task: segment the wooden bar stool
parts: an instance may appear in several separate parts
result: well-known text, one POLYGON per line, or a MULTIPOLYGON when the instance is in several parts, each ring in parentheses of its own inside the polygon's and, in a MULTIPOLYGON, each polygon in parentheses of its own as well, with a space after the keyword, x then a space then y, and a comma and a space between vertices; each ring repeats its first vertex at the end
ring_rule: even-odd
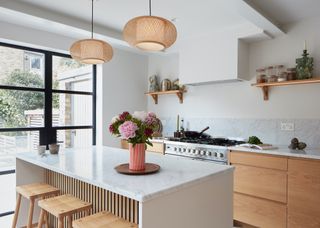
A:
POLYGON ((53 215, 58 218, 58 228, 63 228, 64 226, 64 218, 67 217, 68 219, 68 227, 71 228, 72 226, 72 215, 79 212, 85 212, 86 216, 89 215, 89 212, 92 207, 92 204, 83 201, 70 195, 60 195, 62 196, 57 196, 52 198, 41 200, 40 200, 38 204, 41 209, 40 217, 39 220, 38 224, 38 228, 41 228, 43 223, 44 217, 47 212, 53 215))
POLYGON ((96 214, 79 219, 74 221, 73 224, 73 228, 138 228, 138 225, 130 222, 124 219, 118 217, 109 212, 105 211, 96 214))
MULTIPOLYGON (((12 228, 16 228, 17 221, 19 213, 21 201, 22 196, 29 200, 30 201, 28 218, 27 227, 27 228, 31 228, 32 226, 32 221, 34 208, 35 200, 38 199, 58 195, 60 191, 59 189, 47 184, 43 183, 32 183, 34 184, 29 184, 15 187, 18 194, 18 196, 16 204, 15 212, 12 225, 12 228)), ((48 224, 47 218, 46 220, 46 224, 48 224)))

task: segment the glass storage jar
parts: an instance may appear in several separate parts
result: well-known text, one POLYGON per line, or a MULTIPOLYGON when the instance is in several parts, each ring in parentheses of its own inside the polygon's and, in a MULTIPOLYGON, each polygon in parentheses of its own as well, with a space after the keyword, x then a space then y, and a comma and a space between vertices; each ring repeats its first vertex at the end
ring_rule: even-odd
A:
POLYGON ((265 83, 266 81, 266 76, 265 72, 266 72, 264 68, 259 68, 261 69, 257 69, 256 72, 256 81, 258 84, 261 83, 265 83))

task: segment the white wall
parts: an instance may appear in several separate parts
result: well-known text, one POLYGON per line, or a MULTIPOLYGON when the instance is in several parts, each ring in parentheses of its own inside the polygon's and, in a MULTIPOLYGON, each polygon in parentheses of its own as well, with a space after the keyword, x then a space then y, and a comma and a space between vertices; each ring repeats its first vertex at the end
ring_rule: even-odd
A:
MULTIPOLYGON (((320 36, 320 32, 318 29, 320 25, 320 18, 312 19, 289 25, 285 27, 287 34, 275 39, 251 44, 249 48, 249 59, 251 82, 243 82, 224 84, 220 84, 190 87, 185 95, 184 104, 179 104, 178 99, 173 96, 163 96, 159 97, 159 105, 154 105, 152 100, 148 98, 148 109, 154 111, 161 117, 173 117, 179 114, 188 118, 200 118, 204 117, 209 118, 315 118, 320 118, 320 106, 317 101, 320 96, 320 85, 304 85, 272 88, 269 95, 269 101, 263 101, 262 91, 250 85, 255 79, 255 69, 272 64, 284 64, 288 67, 295 67, 295 59, 301 55, 304 40, 307 40, 308 49, 315 60, 315 76, 320 76, 320 48, 319 44, 320 36)), ((176 79, 179 75, 178 55, 170 55, 172 56, 149 57, 149 75, 158 74, 163 78, 168 77, 176 79)), ((202 61, 201 56, 199 56, 197 61, 202 61)), ((213 53, 212 54, 217 55, 220 53, 213 53)))
MULTIPOLYGON (((110 62, 98 67, 97 110, 97 143, 106 145, 119 146, 119 139, 115 139, 108 131, 108 126, 110 121, 113 116, 123 111, 145 110, 147 106, 147 99, 144 94, 147 89, 147 67, 148 61, 146 56, 120 50, 114 48, 114 57, 110 62)), ((67 53, 70 46, 75 40, 74 38, 66 37, 51 33, 15 25, 4 22, 0 22, 0 41, 8 42, 9 41, 18 44, 60 52, 67 53)))
POLYGON ((119 139, 110 135, 108 128, 112 117, 124 111, 132 112, 138 110, 146 110, 147 106, 147 99, 144 94, 147 90, 147 73, 148 69, 147 67, 148 61, 147 56, 139 55, 119 50, 115 50, 115 55, 111 62, 103 65, 103 92, 104 96, 103 105, 103 144, 110 146, 119 146, 119 139))

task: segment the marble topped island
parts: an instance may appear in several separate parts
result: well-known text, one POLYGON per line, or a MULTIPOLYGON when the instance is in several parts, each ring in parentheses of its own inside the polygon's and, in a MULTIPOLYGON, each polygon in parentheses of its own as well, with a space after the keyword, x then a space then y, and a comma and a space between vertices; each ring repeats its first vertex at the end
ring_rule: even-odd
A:
MULTIPOLYGON (((128 163, 129 153, 125 150, 107 147, 89 147, 91 148, 67 149, 60 151, 59 155, 47 155, 42 157, 34 153, 17 154, 17 185, 36 182, 46 182, 63 188, 63 193, 72 193, 81 198, 88 201, 94 201, 94 208, 93 213, 103 210, 108 210, 128 220, 138 223, 140 228, 156 228, 161 227, 176 228, 181 227, 186 228, 190 227, 209 228, 215 227, 224 228, 232 228, 232 216, 233 168, 229 166, 168 156, 163 156, 155 154, 147 154, 147 162, 155 163, 161 166, 160 172, 151 175, 141 176, 130 176, 117 173, 113 168, 122 163, 128 163), (76 187, 77 183, 81 188, 82 184, 87 190, 76 187), (86 193, 76 192, 81 191, 86 193)), ((38 220, 36 214, 34 220, 38 220)))

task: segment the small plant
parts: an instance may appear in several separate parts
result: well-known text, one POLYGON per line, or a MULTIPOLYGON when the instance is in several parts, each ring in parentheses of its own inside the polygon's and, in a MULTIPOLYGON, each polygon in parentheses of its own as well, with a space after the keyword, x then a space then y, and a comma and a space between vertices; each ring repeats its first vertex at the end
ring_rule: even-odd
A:
POLYGON ((263 144, 261 140, 256 136, 250 136, 248 142, 249 144, 260 145, 258 144, 263 144))

